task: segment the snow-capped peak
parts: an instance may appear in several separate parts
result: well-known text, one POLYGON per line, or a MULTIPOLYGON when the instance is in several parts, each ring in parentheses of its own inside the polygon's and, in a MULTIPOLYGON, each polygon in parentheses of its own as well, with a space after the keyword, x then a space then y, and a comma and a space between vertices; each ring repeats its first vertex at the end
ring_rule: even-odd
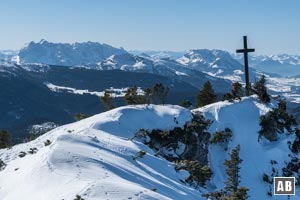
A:
POLYGON ((88 42, 68 44, 69 43, 52 43, 47 41, 43 39, 39 43, 31 42, 21 49, 19 53, 19 57, 20 63, 40 63, 54 65, 70 66, 86 64, 99 62, 105 59, 114 54, 117 55, 127 53, 123 48, 116 48, 106 44, 102 44, 95 42, 88 42))

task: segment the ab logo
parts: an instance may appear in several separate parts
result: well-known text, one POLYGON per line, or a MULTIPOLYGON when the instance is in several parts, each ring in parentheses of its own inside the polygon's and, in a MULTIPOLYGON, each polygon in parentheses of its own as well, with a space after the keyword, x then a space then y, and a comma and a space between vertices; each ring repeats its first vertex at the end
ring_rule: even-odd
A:
POLYGON ((295 195, 295 177, 274 177, 274 195, 295 195))

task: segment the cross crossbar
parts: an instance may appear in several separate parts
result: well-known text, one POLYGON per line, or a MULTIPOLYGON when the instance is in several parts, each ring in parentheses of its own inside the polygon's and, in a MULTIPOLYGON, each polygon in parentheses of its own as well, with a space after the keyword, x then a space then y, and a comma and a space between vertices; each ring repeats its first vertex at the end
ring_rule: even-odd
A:
POLYGON ((244 55, 244 59, 245 73, 246 89, 246 95, 249 96, 250 94, 250 86, 249 77, 248 60, 248 54, 249 52, 253 52, 256 50, 254 49, 248 48, 247 45, 247 36, 243 36, 243 39, 244 47, 245 48, 236 50, 236 53, 243 53, 244 55))

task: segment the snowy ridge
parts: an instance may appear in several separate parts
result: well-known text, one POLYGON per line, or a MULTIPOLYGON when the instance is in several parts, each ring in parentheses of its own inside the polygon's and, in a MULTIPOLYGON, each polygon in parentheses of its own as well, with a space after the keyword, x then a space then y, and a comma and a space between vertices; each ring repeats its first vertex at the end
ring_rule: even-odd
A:
MULTIPOLYGON (((142 105, 138 106, 129 106, 117 108, 108 112, 102 113, 75 123, 59 127, 51 131, 31 142, 15 146, 10 149, 0 150, 0 157, 7 165, 5 169, 0 172, 0 195, 2 200, 12 200, 25 199, 36 200, 73 199, 77 193, 87 200, 112 199, 176 199, 180 200, 185 199, 190 200, 203 199, 200 195, 209 192, 203 188, 199 191, 195 190, 184 184, 180 181, 188 177, 188 172, 184 171, 176 172, 173 164, 160 157, 155 157, 153 151, 143 144, 131 139, 140 128, 170 130, 177 126, 181 127, 192 118, 190 111, 178 106, 142 105), (37 148, 37 153, 29 154, 22 158, 18 156, 20 152, 28 152, 32 148, 37 148), (146 155, 142 157, 137 156, 139 151, 145 151, 146 155), (52 141, 50 145, 44 146, 46 140, 52 141)), ((228 159, 230 151, 240 143, 241 147, 240 156, 243 160, 241 167, 241 185, 249 188, 250 199, 274 199, 267 194, 270 186, 262 181, 262 173, 270 173, 273 166, 280 172, 282 168, 289 159, 288 155, 290 151, 287 145, 287 141, 292 141, 294 136, 282 136, 279 141, 271 143, 266 141, 258 142, 259 117, 277 105, 272 102, 269 106, 259 103, 253 96, 234 103, 220 102, 195 110, 203 112, 206 118, 214 120, 209 130, 211 133, 229 128, 233 131, 233 139, 228 143, 227 150, 219 144, 210 144, 209 149, 209 164, 214 174, 208 185, 208 190, 212 191, 223 188, 226 177, 225 173, 224 160, 228 159), (272 166, 269 160, 276 160, 277 164, 272 166)), ((292 199, 300 199, 298 188, 295 195, 292 199)), ((283 195, 275 198, 276 199, 287 199, 283 195)))
MULTIPOLYGON (((251 97, 249 98, 245 98, 240 102, 231 103, 227 102, 220 102, 198 109, 205 114, 206 118, 213 120, 213 123, 209 129, 210 133, 223 130, 226 128, 230 128, 233 132, 232 140, 228 144, 226 152, 220 145, 210 145, 209 150, 209 156, 210 166, 214 173, 212 180, 212 188, 216 187, 216 188, 220 189, 224 187, 224 182, 226 179, 224 164, 225 159, 229 159, 229 152, 239 144, 241 145, 240 157, 243 161, 241 165, 241 181, 240 185, 249 188, 250 199, 286 199, 286 196, 281 196, 271 197, 267 195, 267 191, 271 191, 273 194, 273 187, 270 188, 262 179, 263 173, 271 174, 273 166, 281 175, 282 169, 291 158, 288 156, 291 152, 286 142, 294 140, 294 136, 284 136, 283 134, 279 141, 271 143, 265 140, 258 142, 258 131, 260 130, 259 121, 259 116, 265 114, 276 105, 272 103, 268 106, 257 102, 255 98, 251 97), (276 166, 271 165, 271 160, 277 161, 276 166)), ((299 188, 296 188, 296 196, 290 198, 292 199, 300 199, 299 188)))
POLYGON ((161 158, 154 156, 154 152, 143 144, 130 140, 141 127, 148 129, 156 128, 165 129, 170 129, 176 126, 181 126, 187 121, 191 119, 191 113, 187 110, 177 106, 151 106, 129 106, 120 108, 71 124, 60 127, 40 137, 32 142, 15 146, 11 150, 0 150, 0 156, 7 164, 5 170, 0 172, 0 193, 1 199, 6 200, 28 199, 35 200, 74 199, 76 194, 80 194, 84 198, 89 200, 110 199, 199 199, 199 192, 184 185, 180 180, 186 178, 187 172, 177 173, 174 169, 174 165, 161 158), (37 154, 29 154, 19 159, 18 154, 22 151, 26 152, 31 148, 38 148, 37 154), (133 159, 140 150, 147 151, 143 158, 133 159), (50 146, 43 146, 46 140, 51 140, 50 146), (174 121, 175 116, 178 125, 174 121))

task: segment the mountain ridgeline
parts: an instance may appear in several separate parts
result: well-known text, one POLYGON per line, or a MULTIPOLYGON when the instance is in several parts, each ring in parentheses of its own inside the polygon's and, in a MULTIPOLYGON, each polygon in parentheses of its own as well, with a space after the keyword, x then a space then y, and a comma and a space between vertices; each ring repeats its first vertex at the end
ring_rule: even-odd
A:
MULTIPOLYGON (((22 138, 27 137, 28 130, 32 125, 53 122, 60 125, 74 121, 74 115, 80 113, 89 116, 105 110, 99 99, 104 90, 114 91, 116 106, 125 105, 122 96, 126 89, 135 86, 144 89, 151 87, 157 83, 161 83, 171 90, 165 103, 177 104, 182 101, 196 106, 197 95, 205 83, 209 80, 217 95, 217 99, 222 99, 223 95, 230 91, 232 82, 244 83, 243 65, 239 62, 239 58, 225 51, 218 50, 198 49, 185 52, 157 52, 153 51, 143 52, 129 52, 121 48, 116 48, 106 44, 91 42, 69 44, 59 43, 53 43, 43 40, 39 42, 30 42, 18 52, 14 51, 4 51, 0 52, 2 60, 0 66, 1 105, 0 109, 4 116, 0 123, 0 128, 13 132, 15 138, 22 138)), ((296 94, 300 89, 296 78, 283 80, 277 75, 266 73, 271 94, 279 94, 288 98, 293 104, 293 109, 297 112, 297 102, 300 102, 300 96, 296 94), (293 95, 286 93, 293 90, 293 95)), ((253 83, 262 72, 250 67, 250 79, 253 83)), ((287 55, 284 62, 288 62, 287 55)), ((294 57, 294 65, 297 63, 294 57)))
MULTIPOLYGON (((300 99, 297 93, 299 86, 297 77, 289 78, 267 73, 263 74, 254 68, 250 69, 251 90, 255 95, 244 97, 244 80, 243 65, 226 51, 202 49, 179 53, 165 52, 161 54, 154 52, 145 52, 138 54, 104 44, 95 43, 55 44, 43 40, 37 43, 31 42, 16 55, 12 52, 2 52, 3 58, 0 67, 0 147, 0 197, 6 200, 26 199, 37 200, 69 199, 84 200, 115 199, 163 199, 220 200, 273 199, 272 187, 274 176, 295 176, 297 186, 300 182, 299 176, 300 164, 300 135, 299 126, 295 117, 289 113, 288 103, 298 106, 300 99), (274 97, 279 94, 289 97, 287 102, 281 97, 274 97), (258 76, 262 77, 256 82, 258 76)), ((292 199, 300 200, 298 192, 292 199)))

